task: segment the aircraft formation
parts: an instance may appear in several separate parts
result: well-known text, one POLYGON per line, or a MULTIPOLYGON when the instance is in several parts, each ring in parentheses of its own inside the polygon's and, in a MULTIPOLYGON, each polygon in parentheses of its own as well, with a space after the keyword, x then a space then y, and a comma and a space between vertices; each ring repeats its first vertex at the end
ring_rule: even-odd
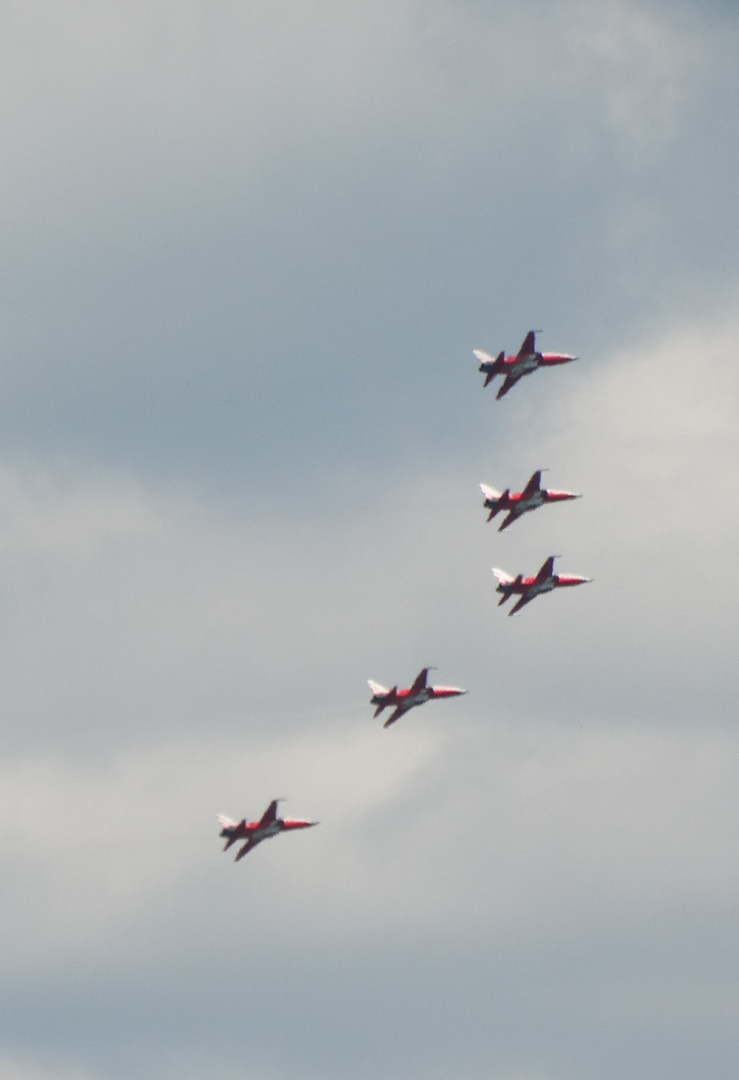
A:
MULTIPOLYGON (((495 358, 479 349, 472 352, 479 362, 478 372, 485 374, 483 389, 499 374, 504 377, 496 396, 496 400, 503 398, 520 379, 542 367, 562 365, 579 358, 565 353, 541 353, 536 350, 535 330, 527 332, 518 354, 507 356, 503 350, 495 358)), ((484 483, 480 483, 489 522, 499 513, 506 513, 497 531, 503 531, 525 514, 547 504, 574 500, 582 496, 568 491, 541 488, 542 469, 536 469, 520 492, 511 492, 510 487, 500 492, 484 483)), ((554 569, 555 555, 549 555, 535 575, 525 576, 521 573, 513 576, 498 568, 492 570, 497 582, 496 592, 502 595, 497 606, 505 605, 513 596, 519 597, 508 614, 513 615, 538 596, 562 588, 590 582, 590 578, 573 574, 556 573, 554 569)), ((390 690, 374 680, 367 680, 372 694, 370 704, 376 707, 372 718, 378 718, 387 707, 392 710, 382 726, 387 729, 411 709, 432 700, 460 696, 468 692, 460 688, 428 685, 429 667, 423 667, 409 688, 400 689, 395 684, 390 690)), ((222 815, 217 815, 221 828, 220 837, 226 839, 224 851, 239 841, 244 841, 234 859, 238 861, 262 841, 283 832, 311 827, 318 823, 301 819, 280 818, 277 813, 279 800, 273 800, 259 820, 250 823, 243 819, 238 823, 222 815)))

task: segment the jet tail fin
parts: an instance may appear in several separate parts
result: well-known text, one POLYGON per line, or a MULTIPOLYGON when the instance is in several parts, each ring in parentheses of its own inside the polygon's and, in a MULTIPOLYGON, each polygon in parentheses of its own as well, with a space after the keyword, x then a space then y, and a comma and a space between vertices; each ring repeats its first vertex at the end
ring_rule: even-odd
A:
POLYGON ((386 695, 389 693, 389 689, 376 682, 372 680, 367 680, 369 686, 374 696, 375 695, 386 695))
POLYGON ((223 849, 225 852, 238 839, 238 823, 221 814, 217 814, 217 818, 221 827, 221 831, 219 835, 223 838, 226 838, 226 843, 223 849))
POLYGON ((491 568, 498 582, 498 586, 496 591, 502 593, 501 599, 498 603, 498 607, 507 602, 512 594, 511 588, 516 580, 504 571, 498 568, 491 568))
POLYGON ((383 698, 377 706, 373 715, 373 719, 379 716, 385 708, 396 703, 397 683, 391 690, 384 691, 383 698))
POLYGON ((478 371, 485 372, 485 379, 483 383, 483 388, 487 386, 490 382, 501 370, 498 366, 505 358, 505 354, 503 350, 494 358, 481 350, 473 350, 473 355, 477 358, 480 363, 478 371))

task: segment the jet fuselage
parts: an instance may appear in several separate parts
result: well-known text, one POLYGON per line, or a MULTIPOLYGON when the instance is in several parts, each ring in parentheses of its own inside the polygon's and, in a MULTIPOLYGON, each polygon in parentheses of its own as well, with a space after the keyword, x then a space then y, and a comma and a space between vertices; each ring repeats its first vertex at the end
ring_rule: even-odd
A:
POLYGON ((221 826, 220 837, 227 840, 224 851, 240 840, 246 841, 236 855, 236 862, 264 840, 286 831, 311 827, 317 823, 303 819, 281 818, 277 816, 277 807, 279 800, 273 800, 259 821, 248 822, 244 819, 237 823, 219 813, 218 819, 221 826))
POLYGON ((498 582, 496 592, 502 596, 498 606, 504 605, 513 595, 518 595, 519 599, 508 614, 514 614, 536 597, 560 587, 573 586, 588 582, 590 578, 572 574, 556 574, 553 569, 555 556, 549 556, 536 575, 524 577, 521 573, 516 578, 497 568, 493 568, 493 572, 498 582))
POLYGON ((577 357, 568 354, 554 353, 543 353, 536 350, 535 331, 529 331, 517 354, 506 356, 504 350, 494 357, 481 350, 472 350, 479 363, 478 371, 485 374, 484 387, 498 375, 504 376, 504 381, 496 395, 496 400, 504 397, 513 386, 524 376, 531 373, 540 367, 556 365, 574 361, 577 357))
POLYGON ((512 493, 508 488, 502 493, 482 483, 480 487, 484 495, 483 507, 490 511, 488 521, 492 520, 499 512, 507 512, 507 516, 498 530, 503 531, 519 517, 548 503, 559 502, 579 498, 577 494, 565 491, 543 488, 539 486, 541 470, 537 470, 522 491, 512 493))
POLYGON ((370 703, 376 707, 374 717, 379 716, 388 706, 394 711, 382 726, 387 727, 394 723, 399 717, 412 708, 423 704, 432 699, 464 695, 466 691, 456 687, 431 686, 426 683, 429 668, 423 668, 410 687, 399 689, 396 685, 390 690, 372 680, 367 680, 372 692, 370 703))

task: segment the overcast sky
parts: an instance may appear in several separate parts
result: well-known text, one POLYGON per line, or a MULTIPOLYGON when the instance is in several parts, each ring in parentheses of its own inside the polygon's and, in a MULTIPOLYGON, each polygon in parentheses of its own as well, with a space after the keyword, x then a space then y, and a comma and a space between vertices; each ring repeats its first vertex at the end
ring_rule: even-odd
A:
POLYGON ((31 0, 0 3, 0 1063, 0 1080, 733 1080, 739 1068, 739 802, 737 480, 739 453, 739 11, 733 3, 668 0, 31 0), (483 387, 472 349, 514 352, 532 327, 543 350, 577 353, 579 362, 525 379, 500 403, 483 387), (288 815, 321 820, 320 828, 264 844, 237 866, 221 850, 215 813, 254 819, 278 795, 288 815), (556 552, 560 570, 593 576, 594 584, 539 599, 512 620, 497 608, 491 566, 530 574, 556 552), (500 536, 486 521, 478 482, 516 490, 541 467, 548 483, 585 497, 529 515, 500 536), (428 663, 439 682, 468 688, 468 696, 414 710, 387 732, 373 719, 366 679, 404 686, 428 663))

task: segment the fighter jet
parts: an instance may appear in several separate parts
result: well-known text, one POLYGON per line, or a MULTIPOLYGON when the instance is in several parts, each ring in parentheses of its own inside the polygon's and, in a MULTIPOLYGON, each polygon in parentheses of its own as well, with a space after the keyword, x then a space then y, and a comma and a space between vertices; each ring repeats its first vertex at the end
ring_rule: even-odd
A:
POLYGON ((380 715, 387 706, 395 709, 382 726, 386 729, 411 708, 422 704, 432 699, 463 695, 468 692, 459 688, 427 685, 427 674, 433 668, 425 667, 420 672, 410 688, 400 689, 396 686, 389 690, 376 682, 367 680, 373 695, 370 703, 376 707, 373 719, 380 715))
POLYGON ((479 485, 484 495, 484 507, 489 509, 488 523, 501 511, 508 511, 507 515, 498 529, 500 533, 523 514, 547 503, 576 499, 579 495, 564 491, 541 488, 541 474, 543 470, 537 470, 529 479, 522 492, 511 493, 508 488, 502 493, 482 483, 479 485))
POLYGON ((502 594, 498 607, 508 601, 513 594, 518 594, 520 598, 508 614, 513 615, 537 596, 559 587, 572 586, 591 581, 592 579, 570 574, 554 574, 554 559, 558 556, 550 556, 544 563, 535 576, 525 577, 520 574, 515 578, 495 567, 492 571, 499 583, 495 591, 502 594))
POLYGON ((279 800, 273 800, 259 821, 247 822, 245 818, 238 823, 220 814, 216 815, 221 826, 220 837, 227 838, 224 851, 239 840, 246 841, 235 856, 237 862, 258 844, 264 840, 284 831, 311 827, 319 823, 300 819, 280 818, 276 815, 279 800))
POLYGON ((514 356, 506 356, 503 350, 495 358, 480 350, 473 350, 473 354, 480 362, 478 372, 485 373, 484 388, 498 374, 506 376, 496 395, 496 400, 500 399, 524 376, 543 366, 552 366, 573 361, 579 358, 566 354, 537 352, 535 346, 535 331, 528 332, 518 353, 514 356))

